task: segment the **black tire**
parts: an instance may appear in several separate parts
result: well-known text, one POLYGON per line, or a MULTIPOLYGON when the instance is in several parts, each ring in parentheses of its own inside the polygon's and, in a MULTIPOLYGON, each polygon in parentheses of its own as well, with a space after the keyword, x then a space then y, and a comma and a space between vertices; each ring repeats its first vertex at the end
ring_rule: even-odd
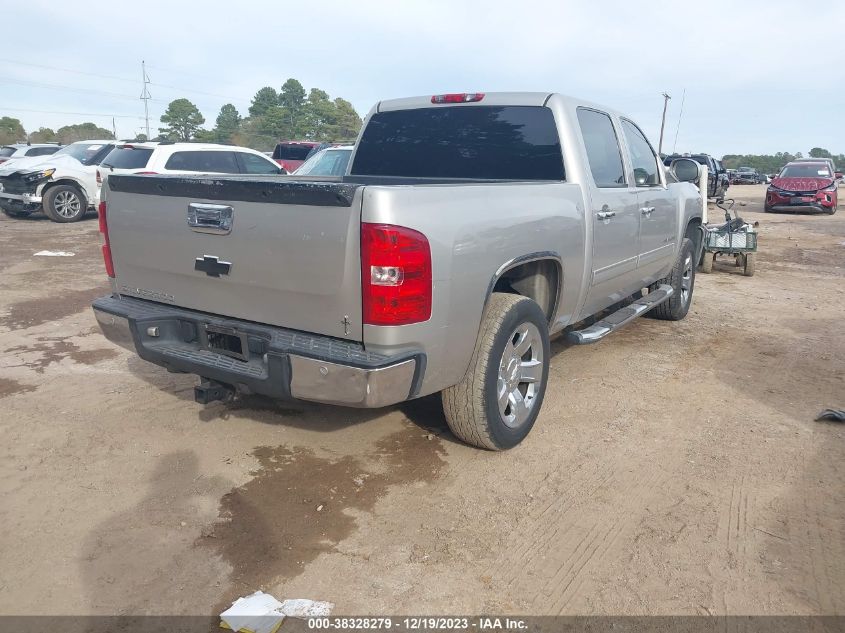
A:
POLYGON ((547 319, 538 304, 529 298, 511 294, 493 293, 486 308, 468 371, 459 383, 443 391, 441 395, 444 412, 450 428, 455 435, 466 443, 489 450, 504 450, 516 446, 527 436, 534 424, 541 408, 548 380, 550 352, 547 319), (526 417, 520 421, 518 412, 510 403, 510 397, 518 389, 525 403, 531 393, 526 417), (517 381, 518 368, 533 362, 535 376, 539 372, 540 379, 529 384, 517 381), (520 329, 526 329, 534 344, 520 356, 514 351, 506 367, 507 351, 518 349, 523 340, 520 336, 520 329), (504 414, 498 403, 500 390, 505 401, 504 414), (537 351, 543 356, 536 360, 537 351), (505 422, 510 415, 515 419, 505 422))
POLYGON ((694 264, 694 243, 688 238, 683 238, 679 255, 669 275, 665 278, 652 285, 653 289, 662 284, 671 285, 674 290, 672 297, 651 310, 648 314, 654 318, 675 321, 683 319, 688 312, 691 305, 694 288, 696 266, 694 264))
POLYGON ((744 255, 743 258, 744 267, 743 272, 744 276, 750 277, 754 275, 756 268, 756 253, 750 252, 744 255))
POLYGON ((43 202, 44 213, 53 221, 59 223, 75 222, 80 220, 86 215, 88 202, 84 194, 76 187, 69 185, 57 185, 47 190, 43 202))
POLYGON ((15 218, 15 219, 27 217, 31 215, 32 211, 24 211, 12 210, 1 207, 0 208, 5 215, 11 218, 15 218))
POLYGON ((766 204, 764 202, 764 209, 763 207, 764 213, 770 213, 772 212, 772 208, 766 204))
POLYGON ((716 255, 717 254, 705 251, 703 257, 701 264, 700 269, 702 273, 708 274, 712 272, 716 255))

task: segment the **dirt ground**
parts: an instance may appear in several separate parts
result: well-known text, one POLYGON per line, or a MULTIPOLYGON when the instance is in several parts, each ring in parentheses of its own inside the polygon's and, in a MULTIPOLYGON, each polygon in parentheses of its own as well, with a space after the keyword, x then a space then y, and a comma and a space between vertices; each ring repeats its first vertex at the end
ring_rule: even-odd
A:
POLYGON ((761 223, 758 274, 749 279, 721 259, 712 275, 698 274, 692 311, 680 324, 642 319, 595 346, 573 347, 554 342, 549 391, 536 427, 521 447, 497 454, 466 447, 451 437, 435 397, 375 412, 255 399, 203 407, 193 402, 191 376, 169 374, 108 343, 98 332, 88 302, 107 291, 95 219, 70 225, 0 218, 0 613, 77 614, 215 614, 236 597, 261 588, 277 596, 330 600, 342 614, 468 613, 581 614, 843 614, 845 604, 845 425, 812 421, 821 408, 845 408, 845 207, 835 216, 762 214, 763 187, 737 185, 730 193, 748 202, 741 215, 761 223), (74 257, 32 256, 43 249, 71 251, 74 257))

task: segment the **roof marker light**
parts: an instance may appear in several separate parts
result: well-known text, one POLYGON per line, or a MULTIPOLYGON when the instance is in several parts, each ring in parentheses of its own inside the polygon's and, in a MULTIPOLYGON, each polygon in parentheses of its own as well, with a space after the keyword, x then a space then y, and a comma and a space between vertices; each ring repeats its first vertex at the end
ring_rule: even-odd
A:
POLYGON ((460 103, 479 102, 484 98, 485 94, 483 93, 448 93, 450 94, 434 95, 431 98, 431 103, 435 104, 454 103, 460 103))

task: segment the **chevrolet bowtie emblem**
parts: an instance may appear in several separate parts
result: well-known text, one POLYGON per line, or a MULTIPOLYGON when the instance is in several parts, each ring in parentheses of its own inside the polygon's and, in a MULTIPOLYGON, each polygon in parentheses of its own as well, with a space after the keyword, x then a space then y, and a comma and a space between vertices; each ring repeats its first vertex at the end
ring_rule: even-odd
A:
POLYGON ((228 275, 231 269, 232 264, 230 262, 220 261, 218 257, 205 255, 206 256, 196 258, 194 267, 196 271, 204 272, 209 276, 216 277, 220 277, 220 275, 228 275))

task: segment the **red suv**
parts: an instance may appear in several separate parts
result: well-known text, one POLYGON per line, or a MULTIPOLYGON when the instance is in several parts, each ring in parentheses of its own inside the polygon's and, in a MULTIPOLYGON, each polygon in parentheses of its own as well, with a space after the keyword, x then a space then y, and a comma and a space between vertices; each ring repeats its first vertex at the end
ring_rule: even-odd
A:
POLYGON ((825 161, 814 162, 806 161, 794 161, 786 165, 777 177, 773 179, 767 191, 764 206, 765 212, 792 210, 820 211, 830 214, 836 213, 838 200, 837 183, 829 163, 825 161))
POLYGON ((294 171, 309 157, 321 149, 329 145, 326 143, 311 141, 283 141, 278 143, 273 152, 272 158, 290 174, 294 171))

